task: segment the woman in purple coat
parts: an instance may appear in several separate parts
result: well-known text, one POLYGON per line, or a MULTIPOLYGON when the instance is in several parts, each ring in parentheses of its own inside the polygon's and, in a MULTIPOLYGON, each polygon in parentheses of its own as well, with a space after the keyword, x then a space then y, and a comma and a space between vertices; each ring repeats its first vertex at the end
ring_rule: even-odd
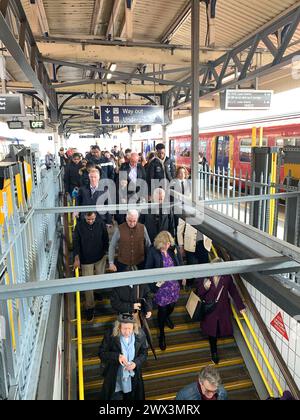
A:
MULTIPOLYGON (((231 296, 238 310, 243 314, 245 307, 237 289, 230 275, 226 275, 224 276, 215 276, 210 278, 198 279, 197 284, 198 294, 200 298, 204 299, 208 304, 218 299, 215 309, 210 314, 206 315, 204 319, 201 323, 202 332, 208 336, 210 345, 212 361, 217 365, 219 361, 219 357, 217 351, 217 337, 233 336, 233 329, 231 319, 231 309, 229 295, 231 296)), ((215 263, 223 261, 217 258, 211 262, 215 263)))
MULTIPOLYGON (((174 324, 170 318, 180 294, 180 286, 179 281, 167 281, 165 282, 160 282, 156 283, 156 292, 154 297, 154 301, 158 307, 158 323, 160 332, 159 341, 160 350, 166 350, 166 345, 164 329, 165 324, 172 329, 174 328, 174 324)), ((149 249, 145 265, 145 269, 158 268, 165 268, 183 265, 183 262, 178 248, 175 246, 173 236, 167 231, 161 231, 156 237, 154 241, 154 246, 149 249)), ((186 284, 184 279, 182 285, 186 284)))

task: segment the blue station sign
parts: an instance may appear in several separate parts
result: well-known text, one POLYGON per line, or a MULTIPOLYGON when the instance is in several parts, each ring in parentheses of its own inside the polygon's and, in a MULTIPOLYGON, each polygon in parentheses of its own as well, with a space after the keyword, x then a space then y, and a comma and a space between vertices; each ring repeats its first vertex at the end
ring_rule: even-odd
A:
POLYGON ((102 125, 143 125, 164 124, 164 108, 161 106, 100 106, 100 117, 102 125))

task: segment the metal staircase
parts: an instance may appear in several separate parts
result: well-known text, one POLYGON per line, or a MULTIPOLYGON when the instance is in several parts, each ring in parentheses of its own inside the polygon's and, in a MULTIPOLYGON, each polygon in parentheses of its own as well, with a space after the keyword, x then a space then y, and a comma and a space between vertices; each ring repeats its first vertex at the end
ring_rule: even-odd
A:
MULTIPOLYGON (((160 350, 158 344, 158 329, 156 323, 157 310, 154 309, 152 317, 149 323, 157 352, 158 360, 155 360, 149 349, 148 359, 143 368, 143 376, 147 400, 169 400, 174 399, 177 391, 186 385, 196 380, 200 369, 211 363, 208 339, 202 335, 198 323, 191 322, 185 310, 185 305, 189 293, 181 292, 180 298, 172 315, 172 319, 175 325, 173 330, 165 328, 167 348, 164 352, 160 350)), ((101 302, 97 302, 95 319, 91 322, 82 321, 85 396, 86 400, 98 400, 103 380, 99 373, 99 366, 98 349, 104 333, 114 321, 116 317, 111 310, 109 299, 105 298, 101 302)), ((218 344, 220 359, 218 367, 224 385, 228 392, 229 399, 253 400, 259 399, 240 352, 233 337, 219 340, 218 344)))

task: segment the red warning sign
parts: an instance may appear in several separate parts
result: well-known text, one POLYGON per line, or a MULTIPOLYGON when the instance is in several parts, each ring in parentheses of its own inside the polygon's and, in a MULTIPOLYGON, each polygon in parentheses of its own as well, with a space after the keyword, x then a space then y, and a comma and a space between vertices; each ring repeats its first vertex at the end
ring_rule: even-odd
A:
POLYGON ((276 316, 271 322, 271 324, 285 339, 289 341, 289 339, 281 313, 279 312, 276 316))

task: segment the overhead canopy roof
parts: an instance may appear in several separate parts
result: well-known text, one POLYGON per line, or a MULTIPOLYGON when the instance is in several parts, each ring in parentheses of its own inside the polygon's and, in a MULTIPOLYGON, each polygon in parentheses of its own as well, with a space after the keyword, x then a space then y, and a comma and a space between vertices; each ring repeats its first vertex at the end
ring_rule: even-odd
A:
MULTIPOLYGON (((135 104, 158 103, 161 94, 175 88, 180 95, 180 89, 189 87, 188 82, 182 83, 190 76, 191 56, 191 15, 190 0, 130 0, 66 0, 59 2, 52 0, 20 0, 47 70, 57 92, 59 106, 71 93, 78 94, 64 106, 62 113, 67 116, 83 113, 88 120, 87 110, 91 111, 92 106, 120 100, 135 104), (106 78, 114 62, 118 67, 110 79, 106 78)), ((300 9, 300 1, 282 0, 216 0, 215 11, 211 0, 207 9, 206 1, 200 1, 200 63, 203 68, 228 52, 290 12, 297 13, 300 9)), ((268 35, 266 42, 260 40, 249 64, 250 71, 271 63, 284 40, 285 33, 289 31, 292 24, 289 22, 268 35)), ((299 77, 291 77, 291 62, 287 61, 285 66, 278 67, 275 72, 259 77, 256 86, 277 91, 299 86, 299 77)), ((32 86, 8 51, 6 52, 8 89, 21 91, 18 82, 29 82, 22 85, 22 89, 32 91, 32 86)), ((297 25, 285 51, 285 55, 300 52, 300 29, 297 21, 297 25)), ((219 106, 218 94, 203 95, 200 104, 200 109, 205 110, 219 106)), ((186 114, 190 108, 188 97, 172 104, 186 114)), ((231 59, 225 74, 237 73, 239 69, 236 60, 231 59)), ((239 62, 244 64, 251 46, 237 54, 239 62)), ((209 79, 200 77, 199 82, 214 85, 214 80, 210 75, 209 79)), ((221 74, 223 63, 215 67, 217 76, 221 74)), ((12 20, 10 10, 5 20, 12 20)), ((249 87, 251 81, 243 85, 242 80, 240 86, 249 87)), ((19 39, 18 31, 15 24, 15 36, 19 39)))

